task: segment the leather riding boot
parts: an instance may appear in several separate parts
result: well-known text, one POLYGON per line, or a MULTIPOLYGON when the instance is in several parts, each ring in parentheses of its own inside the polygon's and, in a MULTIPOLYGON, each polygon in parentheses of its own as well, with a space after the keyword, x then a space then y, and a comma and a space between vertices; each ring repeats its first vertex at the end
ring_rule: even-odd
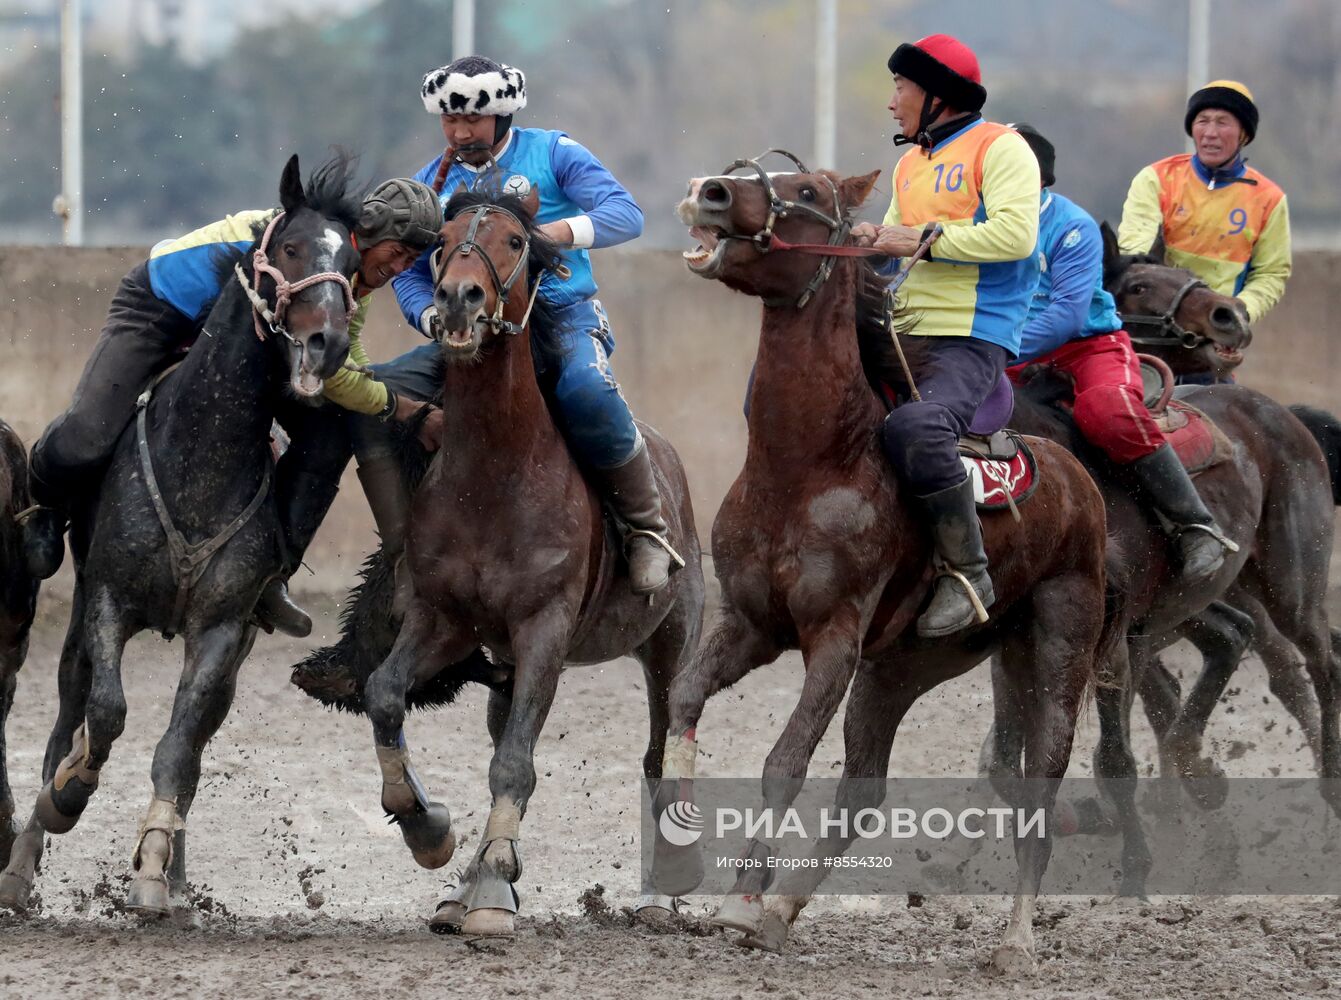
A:
POLYGON ((68 514, 55 491, 38 478, 30 466, 28 474, 29 491, 33 505, 22 513, 21 522, 23 546, 28 572, 37 579, 46 579, 54 575, 62 564, 65 550, 64 535, 68 521, 68 514))
POLYGON ((1166 443, 1154 452, 1127 465, 1141 491, 1166 524, 1169 532, 1175 537, 1182 563, 1182 577, 1185 582, 1194 583, 1206 579, 1220 569, 1223 564, 1226 551, 1237 551, 1237 545, 1226 537, 1201 499, 1191 479, 1171 446, 1166 443))
POLYGON ((929 638, 948 636, 984 619, 985 609, 993 604, 995 598, 970 479, 919 499, 930 519, 935 552, 934 559, 937 573, 932 601, 917 623, 918 635, 929 638), (982 615, 970 595, 970 591, 982 605, 982 615))
POLYGON ((381 539, 384 553, 393 566, 394 577, 393 615, 403 616, 414 593, 412 580, 404 555, 404 546, 410 497, 398 459, 388 455, 358 464, 357 473, 381 539))
POLYGON ((273 577, 265 585, 256 605, 255 613, 262 627, 268 632, 276 630, 297 638, 304 638, 311 634, 312 622, 309 615, 292 601, 288 593, 285 578, 273 577))
POLYGON ((684 561, 672 547, 667 536, 668 528, 663 517, 661 499, 645 440, 630 459, 617 468, 597 470, 596 474, 605 496, 617 515, 627 526, 624 532, 625 551, 628 564, 630 588, 636 595, 652 594, 667 584, 673 560, 677 568, 684 567, 684 561))
POLYGON ((302 639, 311 633, 312 623, 309 615, 292 601, 287 589, 287 580, 297 569, 312 538, 338 492, 338 482, 298 470, 284 475, 277 474, 277 497, 286 553, 283 575, 268 581, 255 609, 262 628, 277 630, 302 639))

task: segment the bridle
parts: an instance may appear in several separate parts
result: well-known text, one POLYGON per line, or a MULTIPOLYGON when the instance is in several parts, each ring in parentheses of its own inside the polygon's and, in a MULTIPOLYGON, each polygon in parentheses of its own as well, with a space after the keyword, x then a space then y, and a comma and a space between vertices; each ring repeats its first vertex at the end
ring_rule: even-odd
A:
POLYGON ((1210 341, 1208 337, 1187 330, 1178 324, 1175 317, 1181 305, 1188 294, 1197 289, 1209 289, 1208 285, 1194 275, 1178 289, 1168 308, 1160 315, 1121 315, 1124 326, 1128 330, 1131 343, 1146 346, 1172 346, 1179 343, 1185 348, 1194 349, 1210 341), (1154 328, 1156 333, 1144 336, 1130 335, 1131 326, 1154 328))
MULTIPOLYGON (((753 235, 724 234, 720 239, 749 242, 761 254, 777 251, 793 251, 816 254, 822 257, 819 267, 800 295, 791 305, 798 309, 802 308, 829 278, 839 256, 881 256, 880 252, 864 247, 843 246, 851 232, 851 220, 842 212, 838 187, 827 174, 817 174, 828 186, 833 198, 834 214, 830 215, 812 204, 784 199, 778 195, 767 172, 758 161, 773 153, 790 160, 803 175, 813 173, 794 154, 779 148, 771 148, 754 158, 736 160, 723 171, 724 176, 741 169, 752 169, 758 176, 769 205, 769 212, 764 228, 753 235), (829 238, 826 244, 790 244, 774 233, 774 227, 779 220, 798 213, 806 214, 823 223, 829 229, 829 238)), ((789 299, 763 299, 766 306, 788 305, 789 299)))
POLYGON ((249 281, 239 261, 233 266, 237 277, 253 306, 253 316, 256 335, 262 341, 266 341, 266 333, 261 324, 264 318, 270 331, 283 337, 296 347, 300 344, 287 330, 283 322, 286 311, 293 297, 307 288, 323 282, 336 282, 343 290, 348 314, 352 314, 357 306, 349 281, 341 273, 330 271, 317 273, 293 282, 288 281, 281 271, 270 264, 266 249, 280 221, 286 213, 282 211, 274 216, 267 226, 253 257, 254 270, 257 275, 264 273, 272 278, 276 285, 274 309, 270 308, 268 302, 249 281))
MULTIPOLYGON (((496 304, 493 315, 477 321, 498 333, 512 335, 520 334, 527 326, 541 283, 538 277, 529 295, 526 312, 518 324, 503 319, 503 314, 512 288, 525 272, 530 258, 531 239, 528 228, 518 216, 502 207, 483 204, 462 211, 473 215, 464 238, 449 250, 441 246, 434 251, 430 263, 435 288, 452 257, 459 254, 464 258, 477 251, 487 268, 494 286, 496 304), (520 231, 523 243, 518 261, 506 280, 502 279, 498 270, 488 253, 477 241, 478 230, 483 220, 492 213, 502 216, 516 225, 520 231)), ((568 276, 568 269, 561 264, 546 268, 562 278, 568 276)), ((442 334, 437 334, 433 339, 440 340, 442 334)))

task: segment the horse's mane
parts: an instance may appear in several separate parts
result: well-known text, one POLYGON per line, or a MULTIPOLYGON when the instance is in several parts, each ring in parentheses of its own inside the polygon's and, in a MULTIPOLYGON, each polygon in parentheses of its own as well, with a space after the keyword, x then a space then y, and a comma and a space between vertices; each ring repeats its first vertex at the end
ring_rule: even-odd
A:
MULTIPOLYGON (((463 211, 483 205, 501 208, 517 217, 526 229, 530 244, 528 260, 528 279, 526 293, 542 278, 545 271, 562 263, 561 251, 558 244, 540 232, 530 211, 520 197, 505 193, 482 191, 457 191, 445 206, 445 219, 450 221, 463 211)), ((561 338, 562 330, 555 308, 541 295, 537 295, 530 315, 529 326, 532 352, 538 372, 557 372, 568 353, 561 338)))
MULTIPOLYGON (((310 173, 304 189, 305 205, 322 216, 343 225, 352 232, 357 224, 362 213, 364 186, 359 185, 354 176, 358 157, 342 150, 337 150, 333 157, 310 173)), ((233 275, 234 264, 243 261, 244 270, 251 274, 252 268, 250 258, 273 215, 269 212, 251 226, 252 245, 244 251, 227 244, 218 245, 211 256, 211 262, 222 287, 226 288, 233 275)))
POLYGON ((856 328, 863 369, 874 392, 887 404, 881 385, 887 385, 905 399, 909 394, 907 380, 894 343, 896 336, 915 376, 928 354, 928 345, 924 339, 908 336, 918 321, 901 309, 886 310, 887 288, 894 275, 882 275, 868 258, 855 261, 856 313, 856 328))

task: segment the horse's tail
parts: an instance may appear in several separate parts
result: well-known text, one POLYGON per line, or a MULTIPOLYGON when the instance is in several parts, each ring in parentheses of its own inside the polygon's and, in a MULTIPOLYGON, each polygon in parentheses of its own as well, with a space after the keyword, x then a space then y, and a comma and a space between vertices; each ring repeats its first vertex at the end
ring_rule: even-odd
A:
POLYGON ((1289 407, 1290 412, 1303 424, 1318 443, 1326 460, 1335 504, 1341 507, 1341 420, 1327 411, 1319 408, 1297 404, 1289 407))

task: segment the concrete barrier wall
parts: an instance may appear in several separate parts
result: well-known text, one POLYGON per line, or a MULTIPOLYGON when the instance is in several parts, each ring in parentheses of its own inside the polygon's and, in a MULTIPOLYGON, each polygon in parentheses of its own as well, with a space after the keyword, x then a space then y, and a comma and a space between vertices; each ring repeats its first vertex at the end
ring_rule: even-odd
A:
MULTIPOLYGON (((678 447, 688 469, 699 528, 706 542, 718 504, 740 468, 746 444, 741 401, 756 347, 760 303, 688 274, 676 253, 608 251, 596 255, 598 280, 619 343, 612 363, 635 413, 661 430, 678 447)), ((68 402, 120 277, 146 255, 142 248, 87 249, 0 247, 0 344, 6 363, 0 367, 0 417, 10 422, 29 445, 68 402)), ((1341 286, 1341 253, 1301 254, 1285 300, 1260 326, 1240 380, 1285 402, 1303 402, 1341 410, 1341 343, 1333 333, 1332 297, 1341 286)), ((335 589, 347 585, 374 540, 371 520, 351 467, 340 495, 306 560, 318 578, 298 581, 300 587, 335 589)), ((423 341, 403 323, 389 289, 377 294, 364 338, 373 359, 385 360, 423 341)))

